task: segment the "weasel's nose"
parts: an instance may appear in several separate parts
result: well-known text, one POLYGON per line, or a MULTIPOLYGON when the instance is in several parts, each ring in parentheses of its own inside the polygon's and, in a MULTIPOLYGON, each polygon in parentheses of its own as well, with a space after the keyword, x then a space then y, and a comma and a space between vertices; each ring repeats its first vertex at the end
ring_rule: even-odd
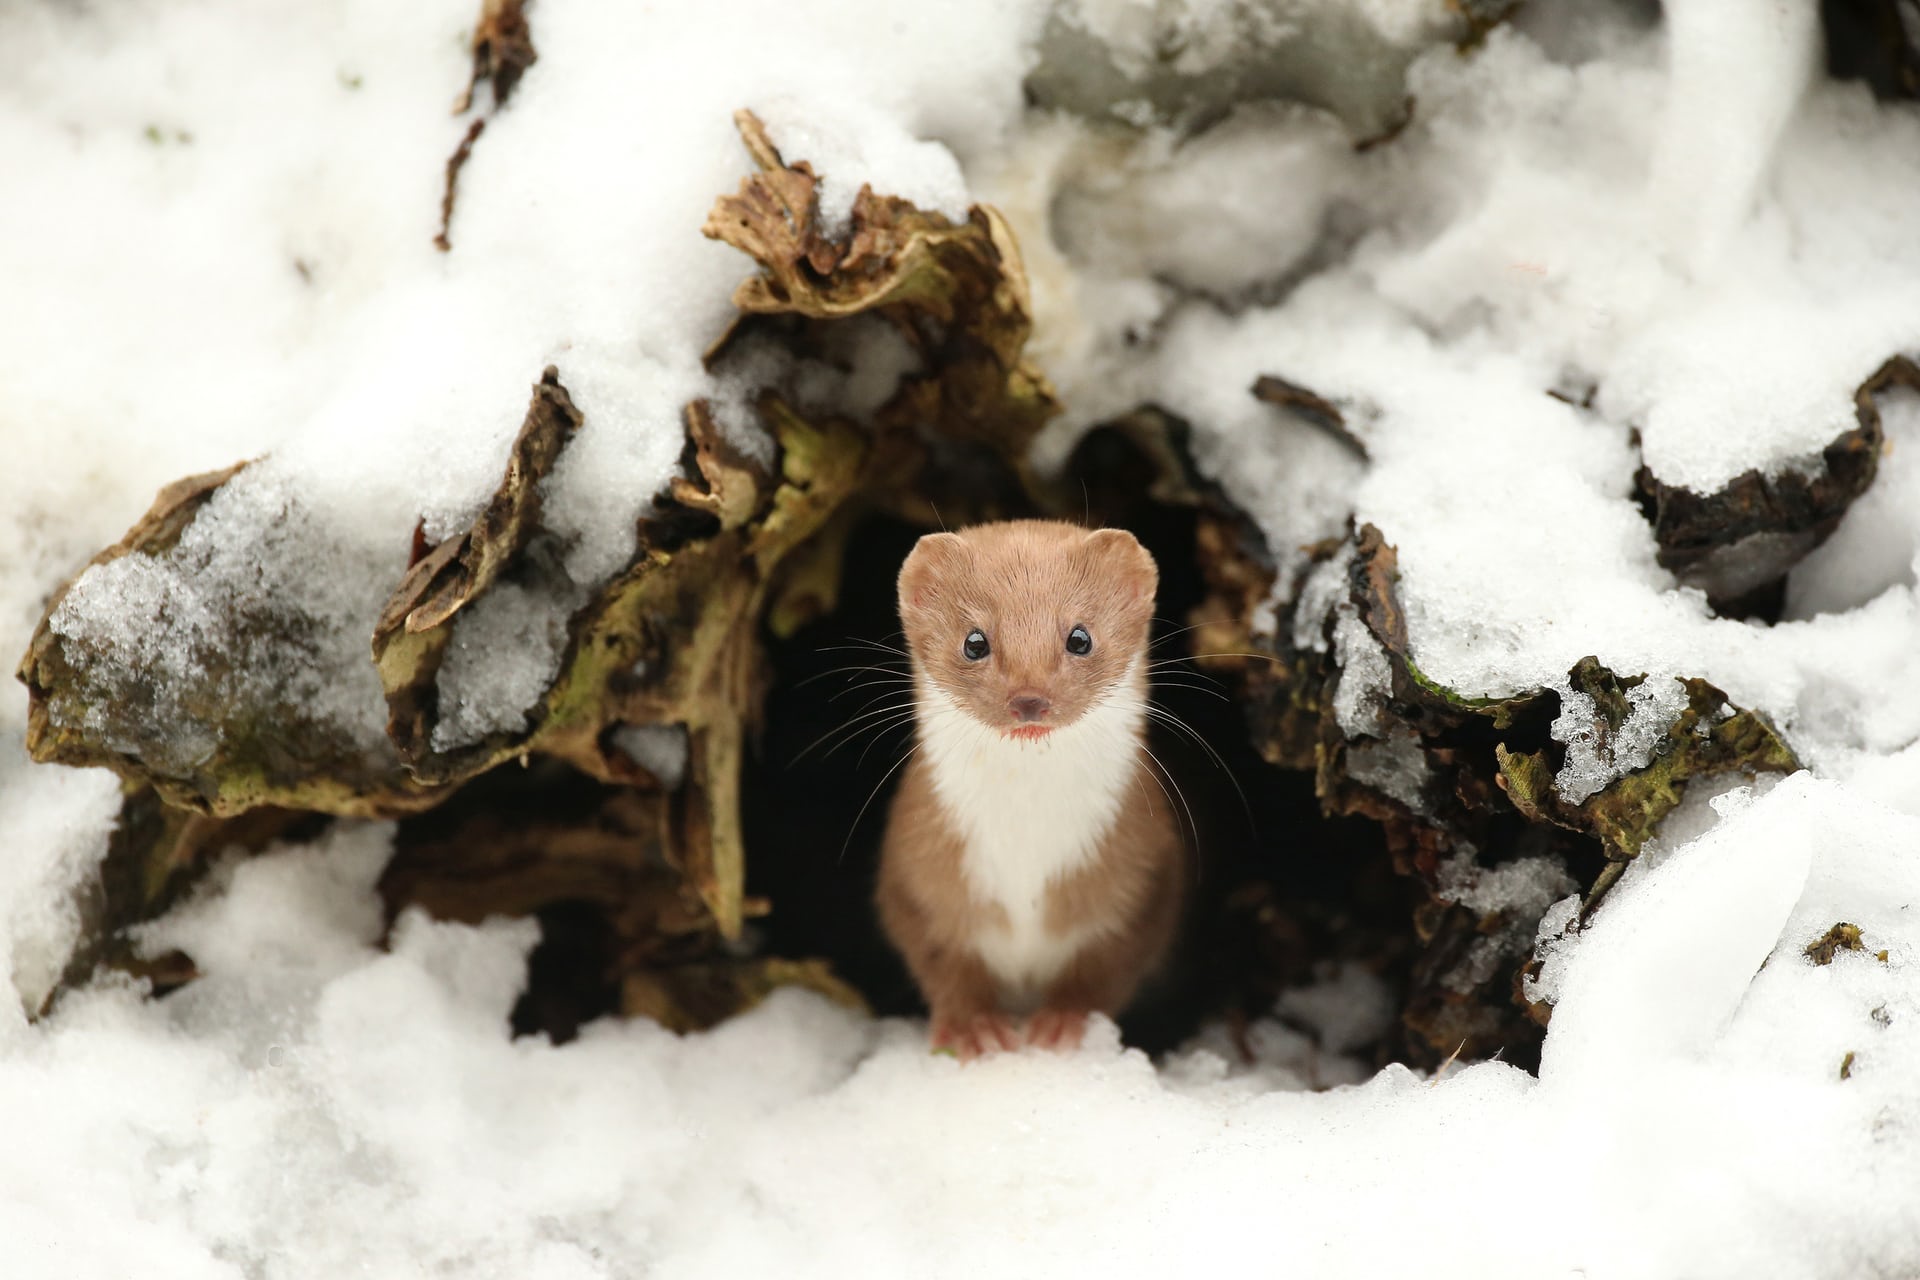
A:
POLYGON ((1050 710, 1051 704, 1049 699, 1043 696, 1032 694, 1021 694, 1009 698, 1008 703, 1009 708, 1016 718, 1024 722, 1035 722, 1046 716, 1050 710))

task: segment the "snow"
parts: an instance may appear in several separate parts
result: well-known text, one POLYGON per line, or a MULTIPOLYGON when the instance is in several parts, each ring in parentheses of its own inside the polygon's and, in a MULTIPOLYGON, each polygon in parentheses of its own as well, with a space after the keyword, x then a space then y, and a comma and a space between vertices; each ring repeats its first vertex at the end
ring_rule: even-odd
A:
POLYGON ((1538 855, 1526 856, 1490 869, 1476 864, 1471 849, 1465 849, 1440 867, 1437 882, 1438 896, 1484 915, 1502 913, 1529 919, 1542 918, 1542 930, 1546 930, 1543 913, 1548 904, 1577 888, 1559 859, 1538 855))
POLYGON ((432 747, 440 752, 473 743, 496 731, 520 732, 528 726, 527 708, 534 704, 560 670, 573 601, 554 601, 517 583, 499 583, 461 614, 437 680, 441 712, 432 734, 432 747))
POLYGON ((926 1052, 922 1026, 872 1020, 792 991, 712 1032, 680 1038, 644 1021, 598 1023, 563 1048, 503 1032, 535 927, 501 920, 473 927, 404 916, 384 950, 374 890, 391 828, 368 823, 228 865, 142 942, 194 953, 206 976, 158 1004, 116 984, 68 1000, 46 1024, 7 1033, 0 1062, 0 1110, 16 1119, 0 1177, 15 1275, 113 1275, 138 1248, 142 1274, 320 1276, 346 1272, 553 1275, 839 1275, 893 1267, 928 1275, 1155 1275, 1179 1266, 1312 1274, 1643 1275, 1839 1274, 1866 1258, 1896 1273, 1917 1263, 1908 1198, 1888 1193, 1914 1175, 1920 1009, 1908 966, 1920 959, 1920 874, 1906 857, 1920 824, 1802 776, 1757 799, 1737 797, 1715 829, 1623 884, 1573 944, 1540 1078, 1496 1062, 1454 1067, 1430 1081, 1397 1067, 1369 1077, 1338 1056, 1340 1028, 1384 1013, 1364 973, 1338 972, 1282 1008, 1302 1025, 1324 1027, 1327 1049, 1277 1023, 1254 1028, 1257 1061, 1240 1065, 1203 1042, 1154 1065, 1103 1025, 1075 1056, 1033 1052, 966 1065, 926 1052), (1840 912, 1890 958, 1848 952, 1817 968, 1800 953, 1840 912))
MULTIPOLYGON (((1250 1062, 1221 1027, 1155 1064, 1100 1025, 1083 1051, 960 1064, 925 1052, 924 1026, 865 1018, 795 991, 700 1036, 610 1019, 563 1047, 506 1032, 535 925, 385 921, 375 889, 392 831, 366 823, 225 865, 139 942, 189 951, 206 975, 161 1002, 106 980, 29 1021, 66 964, 120 795, 110 776, 23 763, 24 697, 1 700, 0 960, 19 1000, 0 1000, 0 1234, 18 1276, 1115 1274, 1846 1275, 1920 1271, 1920 863, 1920 398, 1882 401, 1889 447, 1873 489, 1790 578, 1785 622, 1725 620, 1662 567, 1631 490, 1636 467, 1694 489, 1803 469, 1853 417, 1853 389, 1891 353, 1920 351, 1920 114, 1819 77, 1814 4, 1674 0, 1656 25, 1643 5, 1536 0, 1469 55, 1432 48, 1444 5, 1000 0, 898 8, 872 3, 535 6, 536 62, 463 171, 448 254, 431 247, 475 3, 136 1, 0 11, 0 167, 32 176, 31 197, 0 202, 0 337, 0 651, 20 654, 49 597, 176 477, 254 458, 173 550, 89 571, 54 619, 131 696, 287 699, 354 741, 379 742, 385 713, 365 645, 419 525, 435 540, 463 530, 493 490, 534 381, 552 363, 586 419, 541 496, 569 581, 551 597, 501 583, 456 624, 437 748, 518 726, 558 660, 563 614, 627 560, 637 520, 679 460, 681 405, 705 394, 750 454, 744 379, 717 384, 700 365, 747 264, 697 229, 747 166, 728 118, 753 105, 791 157, 814 161, 835 216, 865 181, 949 212, 991 200, 1016 227, 1034 286, 1035 352, 1068 406, 1035 455, 1058 461, 1085 427, 1149 400, 1193 424, 1198 462, 1265 531, 1286 595, 1311 543, 1369 520, 1398 548, 1409 642, 1424 675, 1467 696, 1559 690, 1570 799, 1645 762, 1695 675, 1772 718, 1809 770, 1774 786, 1693 792, 1588 920, 1562 866, 1534 856, 1442 875, 1446 896, 1540 936, 1534 996, 1555 1004, 1538 1077, 1501 1062, 1455 1064, 1432 1078, 1354 1061, 1393 1009, 1377 979, 1332 967, 1247 1031, 1250 1062), (1141 67, 1178 31, 1181 75, 1226 78, 1252 17, 1314 12, 1408 59, 1415 118, 1393 141, 1356 154, 1325 115, 1245 104, 1195 135, 1026 110, 1022 87, 1055 16, 1141 67), (1281 375, 1339 403, 1369 458, 1247 393, 1258 374, 1281 375), (1566 673, 1587 654, 1637 685, 1627 726, 1603 744, 1566 673), (1839 920, 1860 926, 1868 947, 1815 966, 1804 949, 1839 920), (295 621, 299 652, 251 641, 295 621)), ((1308 577, 1294 637, 1348 665, 1335 696, 1342 727, 1372 736, 1385 662, 1341 598, 1344 557, 1308 577)), ((849 331, 845 365, 790 370, 804 403, 871 408, 912 364, 897 338, 849 331)), ((1349 760, 1414 805, 1425 777, 1392 735, 1349 760)), ((684 771, 684 734, 642 727, 614 740, 668 786, 684 771)))
POLYGON ((624 753, 648 772, 666 789, 677 789, 683 782, 688 762, 690 746, 686 727, 677 725, 623 725, 613 733, 612 741, 624 753))

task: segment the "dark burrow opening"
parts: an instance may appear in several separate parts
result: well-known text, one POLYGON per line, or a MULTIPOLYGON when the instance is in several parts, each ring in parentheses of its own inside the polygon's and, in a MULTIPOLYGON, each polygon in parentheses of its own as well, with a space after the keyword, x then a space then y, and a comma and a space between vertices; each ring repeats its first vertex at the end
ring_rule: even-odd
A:
MULTIPOLYGON (((1158 730, 1149 745, 1171 774, 1192 813, 1198 860, 1182 947, 1161 982, 1154 984, 1121 1022, 1127 1042, 1156 1053, 1179 1044, 1209 1019, 1225 1018, 1234 1030, 1271 1011, 1279 994, 1343 959, 1365 964, 1399 992, 1412 959, 1411 921, 1419 887, 1394 872, 1379 825, 1363 819, 1323 817, 1310 774, 1274 768, 1256 754, 1232 687, 1181 664, 1156 685, 1155 700, 1190 726, 1220 760, 1174 731, 1158 730)), ((773 674, 764 739, 744 778, 749 893, 769 899, 773 910, 756 925, 766 948, 778 956, 823 957, 883 1015, 924 1014, 911 980, 879 930, 872 895, 887 805, 899 778, 893 768, 911 744, 911 728, 877 715, 876 730, 845 732, 852 717, 904 702, 905 687, 889 683, 906 663, 878 646, 900 648, 894 579, 920 530, 877 515, 865 521, 850 541, 839 608, 771 650, 773 674)), ((1186 619, 1205 591, 1197 565, 1194 511, 1142 500, 1095 520, 1130 529, 1153 553, 1161 569, 1154 657, 1187 655, 1186 619)), ((1378 1047, 1381 1059, 1399 1056, 1390 1037, 1378 1047)))

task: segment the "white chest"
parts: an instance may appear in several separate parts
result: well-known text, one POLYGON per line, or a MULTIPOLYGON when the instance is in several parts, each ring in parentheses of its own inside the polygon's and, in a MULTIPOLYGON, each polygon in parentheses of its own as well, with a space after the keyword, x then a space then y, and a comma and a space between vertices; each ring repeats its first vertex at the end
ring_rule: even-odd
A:
POLYGON ((936 795, 964 840, 963 873, 974 899, 1001 907, 1006 926, 987 930, 975 941, 982 959, 1010 994, 1029 993, 1051 980, 1099 930, 1086 926, 1062 935, 1046 927, 1048 888, 1090 862, 1112 829, 1127 787, 1135 784, 1139 735, 1145 712, 1130 672, 1113 694, 1073 724, 1036 741, 1012 739, 980 723, 939 690, 923 682, 918 696, 920 741, 928 761, 936 795))

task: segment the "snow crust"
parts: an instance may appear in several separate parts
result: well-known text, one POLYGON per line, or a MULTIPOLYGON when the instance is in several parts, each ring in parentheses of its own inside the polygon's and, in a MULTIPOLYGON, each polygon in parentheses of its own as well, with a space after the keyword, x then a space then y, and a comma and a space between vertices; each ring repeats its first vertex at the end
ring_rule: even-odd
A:
MULTIPOLYGON (((1769 788, 1693 793, 1589 920, 1578 920, 1565 869, 1538 857, 1444 879, 1447 895, 1539 931, 1543 969, 1529 993, 1556 1006, 1538 1078, 1500 1062, 1454 1065, 1434 1080, 1352 1061, 1393 1005, 1366 973, 1330 970, 1249 1031, 1250 1062, 1220 1027, 1156 1065, 1100 1027, 1082 1053, 959 1064, 926 1053, 923 1026, 870 1020, 792 992, 704 1036, 608 1021, 563 1048, 506 1032, 535 926, 401 920, 387 939, 375 892, 391 831, 365 823, 227 867, 140 941, 190 952, 207 975, 161 1003, 105 982, 28 1021, 67 963, 120 796, 112 778, 0 759, 0 967, 20 999, 0 1000, 0 1237, 17 1276, 1159 1275, 1177 1273, 1674 1276, 1910 1274, 1920 1269, 1920 861, 1919 400, 1890 396, 1880 479, 1790 580, 1788 620, 1770 628, 1722 619, 1660 567, 1630 488, 1637 465, 1694 489, 1803 467, 1852 417, 1852 389, 1891 352, 1920 350, 1920 114, 1818 78, 1812 1, 1671 0, 1658 27, 1640 5, 1536 0, 1468 57, 1440 47, 1413 63, 1414 123, 1394 142, 1357 155, 1313 112, 1262 106, 1189 140, 1024 112, 1021 87, 1050 7, 1033 3, 631 6, 596 0, 535 7, 538 62, 472 153, 444 256, 431 248, 474 3, 132 1, 0 9, 0 165, 32 194, 0 204, 0 337, 0 650, 21 653, 48 596, 176 477, 256 457, 172 552, 89 572, 54 622, 134 690, 184 698, 218 652, 246 659, 219 679, 301 701, 340 732, 376 742, 383 713, 364 645, 419 524, 435 539, 463 529, 495 485, 533 382, 553 363, 587 419, 542 497, 576 592, 621 567, 638 517, 680 456, 680 406, 705 394, 751 452, 741 384, 716 385, 699 366, 746 262, 697 235, 708 204, 745 170, 728 115, 746 104, 825 175, 831 215, 865 182, 951 212, 988 199, 1017 227, 1035 291, 1035 350, 1069 406, 1040 461, 1106 415, 1152 400, 1194 424, 1199 461, 1261 525, 1284 570, 1357 517, 1399 547, 1410 643, 1424 674, 1469 696, 1558 687, 1582 655, 1646 680, 1627 733, 1581 750, 1581 707, 1565 696, 1568 795, 1643 763, 1683 676, 1703 676, 1778 723, 1811 771, 1769 788), (1304 384, 1338 403, 1369 458, 1247 394, 1263 372, 1304 384), (1844 919, 1867 943, 1816 967, 1804 948, 1844 919), (303 648, 250 644, 249 627, 293 621, 303 648)), ((518 724, 551 669, 566 608, 501 587, 461 618, 450 657, 445 747, 518 724)), ((1339 601, 1339 561, 1307 581, 1297 640, 1341 653, 1341 723, 1366 726, 1382 671, 1339 601)), ((1176 9, 1195 59, 1225 54, 1250 5, 1083 2, 1070 7, 1116 49, 1176 9)), ((897 340, 849 333, 848 372, 799 371, 813 403, 878 404, 910 362, 897 340)), ((1391 43, 1422 43, 1439 6, 1371 0, 1352 9, 1391 43)), ((685 736, 648 728, 615 740, 668 786, 684 768, 685 736)), ((1391 737, 1357 764, 1414 805, 1425 777, 1391 737)), ((24 739, 24 697, 0 697, 0 746, 24 739)))

